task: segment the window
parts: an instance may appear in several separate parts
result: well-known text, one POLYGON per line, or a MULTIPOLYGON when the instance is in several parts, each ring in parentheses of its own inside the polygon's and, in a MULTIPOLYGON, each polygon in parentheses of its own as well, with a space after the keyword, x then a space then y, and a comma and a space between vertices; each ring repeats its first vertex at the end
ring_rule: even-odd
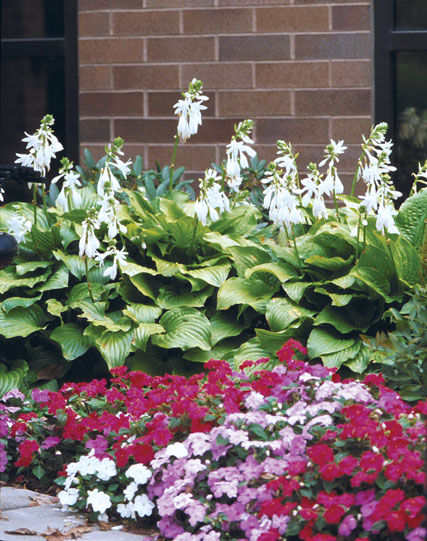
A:
POLYGON ((398 168, 395 179, 396 186, 406 197, 412 184, 411 174, 417 170, 417 163, 427 159, 427 0, 374 0, 375 56, 375 79, 374 83, 375 115, 375 122, 385 121, 389 124, 395 144, 395 164, 398 168))
POLYGON ((74 160, 78 160, 78 100, 77 63, 77 0, 0 0, 1 26, 1 150, 0 159, 1 163, 14 163, 16 152, 22 152, 24 148, 21 140, 24 135, 24 131, 33 132, 38 128, 41 118, 48 113, 53 114, 55 121, 55 132, 64 145, 67 156, 74 160))

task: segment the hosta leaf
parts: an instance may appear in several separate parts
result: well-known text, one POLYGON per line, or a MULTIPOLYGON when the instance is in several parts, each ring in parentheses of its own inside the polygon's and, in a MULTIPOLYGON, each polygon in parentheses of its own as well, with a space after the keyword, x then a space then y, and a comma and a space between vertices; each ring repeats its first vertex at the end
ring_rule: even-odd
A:
POLYGON ((171 286, 166 286, 159 289, 159 293, 156 300, 159 307, 165 309, 179 308, 184 306, 195 307, 202 307, 205 303, 206 299, 212 295, 213 289, 212 287, 208 287, 201 291, 194 292, 188 291, 186 292, 181 289, 178 289, 171 286))
POLYGON ((317 287, 313 289, 317 293, 323 294, 329 296, 332 301, 332 306, 346 306, 353 298, 355 294, 341 294, 333 293, 329 291, 324 287, 317 287))
POLYGON ((120 262, 119 264, 121 272, 129 276, 134 276, 141 273, 156 275, 159 273, 153 269, 148 268, 127 260, 123 261, 125 262, 120 262))
MULTIPOLYGON (((54 250, 53 254, 57 260, 63 261, 66 266, 70 272, 75 277, 80 280, 84 276, 86 271, 85 266, 84 259, 77 255, 69 255, 65 253, 60 250, 54 250)), ((88 262, 88 269, 92 268, 95 264, 94 261, 89 259, 88 262)))
MULTIPOLYGON (((83 282, 75 285, 71 290, 68 296, 67 304, 71 305, 79 301, 84 300, 90 300, 90 295, 87 282, 83 282)), ((91 284, 91 290, 93 298, 96 300, 100 299, 102 294, 105 292, 105 287, 101 284, 95 282, 91 284)))
POLYGON ((240 334, 246 327, 246 325, 237 321, 235 316, 227 312, 216 312, 212 318, 210 319, 212 336, 212 344, 215 345, 216 344, 225 338, 236 336, 240 334))
POLYGON ((325 306, 315 319, 313 325, 318 326, 322 324, 327 324, 331 325, 340 332, 345 334, 357 330, 366 332, 371 324, 378 319, 378 311, 373 303, 365 298, 354 298, 350 304, 344 307, 325 306))
POLYGON ((226 235, 222 235, 215 231, 203 234, 203 239, 209 244, 211 244, 217 248, 222 249, 228 248, 234 246, 238 246, 240 242, 226 235))
POLYGON ((107 330, 102 333, 101 337, 97 339, 96 343, 100 352, 110 369, 114 367, 123 365, 131 350, 132 332, 125 332, 121 331, 117 332, 111 332, 107 330))
POLYGON ((130 277, 130 280, 134 286, 138 289, 139 292, 155 301, 157 297, 157 289, 159 285, 158 280, 154 280, 151 276, 144 274, 138 274, 138 275, 130 277))
POLYGON ((10 310, 18 306, 25 308, 29 307, 40 299, 42 295, 41 294, 36 297, 28 297, 24 298, 22 297, 9 297, 3 301, 0 305, 2 310, 7 314, 10 310))
POLYGON ((166 331, 164 335, 156 335, 152 337, 153 344, 164 348, 172 348, 176 347, 185 350, 196 347, 207 350, 211 347, 211 329, 209 321, 205 316, 198 311, 192 308, 181 308, 167 311, 161 318, 159 322, 166 331))
POLYGON ((421 279, 421 262, 416 250, 409 241, 402 237, 400 237, 395 241, 390 244, 394 260, 400 280, 406 285, 410 287, 420 283, 421 279))
POLYGON ((131 303, 122 312, 136 322, 141 323, 154 323, 155 320, 159 318, 162 312, 162 309, 156 306, 147 305, 138 303, 131 303))
POLYGON ((311 317, 314 313, 314 312, 290 302, 286 299, 280 298, 273 298, 268 303, 266 309, 266 318, 272 331, 281 331, 285 329, 294 322, 304 317, 311 317))
POLYGON ((311 359, 318 357, 322 357, 323 355, 340 351, 354 345, 357 339, 352 337, 346 337, 332 328, 328 329, 322 328, 314 328, 310 334, 307 342, 308 354, 311 359))
POLYGON ((43 325, 45 322, 45 316, 43 310, 37 305, 35 304, 26 308, 19 306, 10 310, 7 314, 2 310, 0 310, 0 333, 7 338, 20 337, 25 337, 34 332, 43 329, 43 325))
POLYGON ((177 221, 169 222, 166 229, 172 238, 172 243, 176 246, 182 249, 187 249, 194 244, 196 238, 202 234, 202 227, 192 217, 184 217, 177 221))
MULTIPOLYGON (((8 230, 10 219, 17 215, 23 216, 32 223, 34 223, 34 206, 29 203, 10 203, 4 206, 0 207, 0 228, 3 230, 8 230)), ((38 225, 43 228, 48 228, 49 225, 46 213, 40 208, 36 206, 37 220, 38 225)), ((27 234, 27 238, 31 237, 27 234)))
POLYGON ((67 288, 68 286, 69 274, 68 270, 65 265, 60 265, 58 269, 53 273, 45 283, 37 287, 38 290, 43 291, 51 291, 51 290, 67 288))
POLYGON ((275 354, 283 345, 289 338, 295 338, 295 328, 290 327, 285 330, 278 332, 273 332, 268 330, 262 329, 255 329, 256 335, 258 339, 260 344, 264 349, 264 350, 269 352, 269 356, 275 354))
POLYGON ((64 249, 67 249, 71 242, 75 241, 80 239, 79 235, 76 233, 75 229, 74 224, 66 221, 62 221, 60 225, 60 234, 62 242, 64 249))
POLYGON ((174 274, 181 273, 186 271, 185 265, 160 259, 156 257, 152 256, 154 263, 156 264, 157 272, 166 277, 174 276, 174 274))
POLYGON ((42 253, 50 255, 54 249, 60 246, 60 242, 58 242, 58 239, 54 232, 53 228, 49 229, 42 229, 39 223, 37 227, 33 226, 30 237, 31 242, 27 240, 26 244, 31 247, 38 253, 42 253))
POLYGON ((398 214, 395 218, 395 222, 399 230, 416 250, 421 247, 425 236, 427 213, 427 190, 424 189, 404 201, 399 210, 398 214))
POLYGON ((305 259, 305 264, 328 271, 333 272, 340 271, 352 264, 352 256, 347 259, 344 259, 340 257, 326 257, 319 255, 315 255, 309 257, 305 259))
POLYGON ((365 372, 371 360, 372 352, 366 347, 362 344, 360 350, 354 358, 347 360, 344 364, 354 372, 361 374, 365 372))
POLYGON ((55 316, 60 317, 62 312, 66 311, 68 309, 58 301, 55 299, 48 299, 46 302, 47 312, 55 316))
POLYGON ((259 248, 253 247, 233 246, 226 249, 231 256, 232 261, 240 277, 244 277, 246 270, 261 264, 272 261, 270 255, 265 251, 259 248))
POLYGON ((389 281, 395 277, 394 265, 390 257, 388 250, 385 251, 375 246, 368 245, 362 253, 359 259, 357 267, 363 267, 376 269, 378 271, 389 281))
POLYGON ((373 268, 361 267, 355 267, 350 271, 351 276, 356 278, 369 287, 371 291, 384 298, 387 302, 391 302, 395 299, 389 295, 390 289, 390 282, 385 278, 381 272, 373 268))
POLYGON ((325 366, 329 368, 338 368, 343 364, 348 362, 354 359, 358 354, 360 350, 362 345, 361 340, 357 339, 354 344, 349 347, 336 352, 331 353, 322 355, 322 361, 325 366))
POLYGON ((52 265, 52 261, 26 261, 28 262, 17 263, 16 266, 16 274, 19 276, 24 275, 30 272, 32 272, 40 268, 46 268, 51 266, 52 265))
POLYGON ((225 281, 218 290, 217 305, 217 310, 224 310, 236 304, 247 304, 256 309, 260 308, 274 294, 276 291, 263 281, 255 278, 248 279, 236 277, 232 277, 225 281))
MULTIPOLYGON (((168 220, 178 220, 186 217, 186 215, 181 208, 179 204, 174 201, 162 197, 159 201, 160 210, 168 220)), ((194 225, 194 219, 193 222, 194 225)))
POLYGON ((240 346, 238 350, 234 353, 234 362, 236 369, 240 366, 240 364, 246 360, 250 360, 255 361, 261 358, 267 358, 271 356, 271 352, 263 348, 259 342, 258 338, 252 338, 240 346))
POLYGON ((82 310, 82 314, 79 315, 80 318, 85 318, 95 326, 103 327, 111 332, 124 331, 128 331, 130 327, 130 323, 127 320, 115 322, 108 314, 105 314, 106 302, 97 302, 93 303, 90 301, 82 301, 78 301, 72 304, 72 308, 82 310))
POLYGON ((223 360, 229 362, 233 360, 233 353, 239 346, 238 342, 234 346, 230 344, 228 340, 222 342, 215 345, 207 351, 202 350, 198 348, 190 349, 184 353, 184 359, 192 362, 199 363, 203 363, 207 362, 212 359, 217 360, 223 360))
POLYGON ((139 350, 130 358, 129 362, 131 370, 139 370, 151 375, 157 375, 165 373, 165 368, 167 364, 166 359, 167 351, 161 348, 158 348, 149 343, 147 346, 146 351, 139 350))
POLYGON ((66 360, 71 361, 83 355, 93 344, 93 342, 90 337, 84 335, 82 330, 76 323, 67 323, 55 328, 50 335, 50 339, 58 343, 61 348, 63 356, 66 360))
POLYGON ((23 360, 18 360, 14 362, 9 370, 6 369, 5 365, 1 365, 2 369, 0 372, 0 398, 9 391, 13 389, 19 388, 23 379, 28 371, 28 367, 27 363, 23 360))
POLYGON ((302 299, 307 288, 313 286, 317 284, 316 282, 304 282, 288 282, 283 284, 282 287, 285 292, 290 298, 292 300, 297 303, 302 299))
POLYGON ((23 286, 30 287, 34 287, 35 285, 45 281, 51 273, 50 269, 44 272, 37 276, 33 277, 29 277, 19 278, 15 273, 12 267, 9 266, 4 269, 0 271, 0 294, 6 293, 9 290, 23 286))
POLYGON ((224 283, 228 276, 231 266, 230 264, 223 264, 221 265, 214 265, 214 266, 195 269, 189 270, 184 271, 184 274, 190 276, 195 279, 202 280, 208 284, 212 285, 216 287, 220 287, 222 283, 224 283))
POLYGON ((355 281, 355 277, 354 277, 349 274, 332 280, 329 282, 341 288, 346 289, 352 287, 355 281))
POLYGON ((155 323, 140 323, 134 331, 134 335, 132 343, 135 349, 142 349, 144 352, 146 349, 147 343, 151 335, 161 333, 166 330, 160 325, 155 323))
POLYGON ((268 263, 257 265, 251 268, 248 268, 245 272, 245 277, 250 278, 254 273, 263 272, 269 273, 273 275, 282 283, 283 283, 297 276, 297 275, 292 267, 283 262, 271 262, 268 263))

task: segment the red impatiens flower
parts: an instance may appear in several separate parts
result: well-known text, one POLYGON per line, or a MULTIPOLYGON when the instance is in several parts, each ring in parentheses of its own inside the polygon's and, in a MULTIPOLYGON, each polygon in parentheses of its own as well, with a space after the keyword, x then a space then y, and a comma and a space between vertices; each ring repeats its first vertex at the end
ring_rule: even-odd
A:
POLYGON ((404 531, 406 524, 406 516, 402 511, 396 510, 390 512, 385 518, 390 531, 400 531, 400 532, 404 531))
POLYGON ((19 444, 18 449, 20 456, 14 464, 17 466, 28 467, 31 463, 33 458, 33 454, 39 450, 39 445, 36 441, 27 439, 19 444))
POLYGON ((281 538, 280 537, 280 532, 276 529, 270 529, 269 531, 262 534, 258 537, 259 541, 276 541, 281 538))
POLYGON ((332 449, 326 444, 315 444, 309 449, 308 449, 307 453, 311 460, 316 464, 320 465, 324 465, 328 463, 333 462, 334 456, 332 449))
POLYGON ((339 524, 344 514, 345 516, 346 510, 340 505, 336 505, 334 504, 326 509, 324 516, 325 521, 330 524, 339 524))

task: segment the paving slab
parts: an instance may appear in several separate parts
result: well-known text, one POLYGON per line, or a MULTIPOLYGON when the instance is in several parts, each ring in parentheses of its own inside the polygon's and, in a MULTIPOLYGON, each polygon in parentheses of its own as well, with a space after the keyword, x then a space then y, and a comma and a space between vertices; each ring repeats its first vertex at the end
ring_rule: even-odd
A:
POLYGON ((0 510, 4 511, 13 509, 17 509, 29 507, 37 505, 41 505, 54 503, 57 500, 54 497, 38 493, 30 490, 12 487, 0 487, 0 510))

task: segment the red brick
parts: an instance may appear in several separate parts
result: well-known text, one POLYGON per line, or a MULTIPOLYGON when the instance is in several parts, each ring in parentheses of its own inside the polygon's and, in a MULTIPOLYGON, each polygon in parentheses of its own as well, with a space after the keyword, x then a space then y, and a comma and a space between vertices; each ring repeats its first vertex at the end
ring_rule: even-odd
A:
POLYGON ((327 6, 301 6, 297 7, 293 6, 285 7, 261 8, 256 10, 256 28, 257 32, 319 32, 329 30, 329 10, 327 6))
POLYGON ((179 34, 179 11, 125 11, 123 12, 113 12, 113 31, 114 35, 126 35, 141 36, 158 35, 179 34))
POLYGON ((113 81, 115 89, 160 89, 179 88, 179 66, 175 65, 134 65, 130 66, 113 66, 113 81))
POLYGON ((96 10, 109 9, 111 6, 111 0, 78 0, 78 10, 80 11, 91 10, 96 10))
MULTIPOLYGON (((114 121, 114 133, 131 143, 137 142, 162 143, 171 144, 177 129, 177 121, 173 119, 119 119, 114 121)), ((191 141, 197 144, 204 143, 214 143, 227 142, 233 133, 234 129, 234 125, 240 119, 206 119, 201 126, 197 135, 192 136, 191 141)))
POLYGON ((290 57, 290 39, 288 35, 255 35, 253 36, 233 36, 219 37, 219 57, 220 61, 227 60, 235 61, 240 60, 248 60, 252 61, 261 60, 288 60, 290 57))
MULTIPOLYGON (((185 166, 186 170, 203 170, 211 166, 209 165, 216 160, 216 153, 215 146, 211 145, 194 145, 187 143, 178 146, 175 163, 176 167, 185 166)), ((155 168, 155 162, 158 161, 161 166, 169 165, 172 159, 173 145, 148 145, 148 160, 147 167, 151 168, 155 168)))
POLYGON ((183 10, 184 34, 216 34, 239 33, 246 33, 252 31, 252 11, 248 9, 207 9, 202 10, 183 10))
POLYGON ((106 11, 94 11, 92 12, 83 12, 79 13, 78 21, 79 29, 79 36, 83 37, 100 36, 109 36, 109 13, 106 11))
POLYGON ((328 139, 329 131, 329 124, 328 119, 314 118, 271 118, 267 119, 260 119, 256 121, 256 139, 257 143, 271 143, 276 144, 278 139, 284 139, 293 143, 322 143, 328 139))
POLYGON ((209 7, 214 6, 214 0, 185 0, 185 4, 183 4, 183 0, 145 0, 145 7, 148 8, 155 8, 155 9, 176 7, 180 8, 203 7, 209 7))
POLYGON ((349 59, 370 58, 371 54, 370 47, 370 33, 357 33, 343 34, 337 33, 335 34, 325 34, 295 35, 295 58, 303 60, 314 59, 349 59))
POLYGON ((357 5, 343 6, 339 5, 332 7, 332 26, 333 30, 343 31, 352 30, 370 30, 370 5, 357 5))
POLYGON ((80 64, 87 64, 92 63, 96 64, 109 63, 118 63, 143 62, 143 39, 139 38, 111 38, 107 39, 79 39, 79 60, 80 64))
POLYGON ((101 93, 95 92, 85 93, 80 94, 80 115, 89 117, 106 116, 110 117, 127 116, 142 116, 144 112, 143 97, 143 92, 103 92, 101 93))
POLYGON ((256 88, 298 88, 323 87, 329 86, 329 63, 321 61, 311 62, 299 62, 292 61, 280 63, 258 63, 255 65, 256 75, 256 88))
POLYGON ((332 118, 332 130, 331 135, 333 139, 338 140, 344 139, 346 143, 362 143, 362 134, 367 136, 370 131, 372 123, 371 117, 365 117, 361 118, 332 118))
POLYGON ((291 1, 295 4, 313 4, 314 2, 317 4, 355 4, 356 2, 360 4, 361 3, 369 3, 372 1, 370 0, 293 0, 291 1))
POLYGON ((85 142, 100 142, 106 144, 111 140, 110 135, 110 119, 85 119, 80 121, 79 128, 80 141, 85 142))
POLYGON ((291 112, 290 92, 281 90, 275 91, 262 90, 256 91, 243 91, 239 90, 234 92, 218 92, 219 102, 219 116, 256 116, 289 115, 291 112))
MULTIPOLYGON (((159 116, 163 117, 165 116, 174 117, 174 112, 173 105, 182 97, 179 91, 174 92, 148 92, 148 116, 153 117, 159 116)), ((203 93, 210 99, 203 104, 208 108, 202 112, 202 117, 211 117, 215 116, 215 94, 211 92, 203 93)))
POLYGON ((176 38, 151 38, 147 39, 147 53, 149 62, 184 62, 207 61, 214 60, 214 37, 178 37, 176 38))
POLYGON ((183 82, 189 81, 196 77, 203 81, 204 89, 253 88, 252 77, 252 69, 249 64, 231 63, 222 63, 213 63, 207 64, 203 63, 199 63, 195 65, 185 65, 181 66, 183 82))
POLYGON ((343 90, 319 89, 317 90, 299 90, 295 91, 295 106, 297 115, 320 116, 349 116, 370 115, 370 90, 343 90))
POLYGON ((265 1, 261 0, 218 0, 218 6, 223 7, 227 7, 236 5, 240 7, 243 6, 251 6, 258 7, 267 4, 272 5, 281 4, 279 5, 288 4, 292 4, 295 0, 269 0, 265 1))
POLYGON ((371 62, 368 60, 353 61, 349 60, 350 61, 332 61, 331 66, 331 86, 342 86, 355 88, 360 87, 371 87, 371 62))
POLYGON ((141 9, 143 8, 144 0, 111 0, 111 8, 114 10, 119 9, 117 10, 132 9, 141 9))
POLYGON ((80 91, 89 90, 106 90, 111 89, 112 74, 112 70, 111 66, 80 66, 79 71, 79 87, 80 91))
MULTIPOLYGON (((295 152, 300 153, 297 162, 298 168, 301 178, 304 178, 303 171, 307 171, 307 166, 310 161, 318 164, 324 157, 324 150, 329 141, 326 137, 322 145, 305 145, 296 144, 294 148, 295 152)), ((361 147, 358 145, 346 145, 347 147, 344 154, 340 155, 340 160, 337 166, 339 176, 344 173, 354 173, 356 168, 357 162, 361 154, 361 147)), ((320 173, 325 173, 327 169, 327 165, 320 168, 320 173)))

